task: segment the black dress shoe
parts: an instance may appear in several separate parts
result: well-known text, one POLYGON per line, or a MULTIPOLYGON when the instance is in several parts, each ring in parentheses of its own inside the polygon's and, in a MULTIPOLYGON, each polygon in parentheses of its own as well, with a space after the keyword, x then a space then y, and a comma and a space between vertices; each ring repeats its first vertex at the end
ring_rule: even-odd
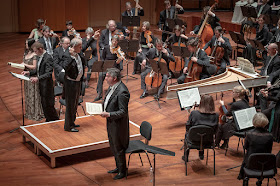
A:
POLYGON ((79 132, 79 130, 74 128, 73 128, 69 131, 72 132, 79 132))
POLYGON ((98 101, 102 99, 102 97, 103 96, 99 95, 94 99, 94 102, 98 101))
POLYGON ((124 178, 125 176, 126 178, 126 173, 118 173, 113 179, 115 180, 124 178))
POLYGON ((116 169, 110 170, 109 169, 108 173, 118 173, 118 171, 119 173, 118 168, 114 168, 116 169))
POLYGON ((148 96, 148 93, 147 92, 143 92, 143 93, 140 97, 140 99, 142 99, 148 96))
POLYGON ((80 125, 74 125, 74 127, 80 127, 80 125))

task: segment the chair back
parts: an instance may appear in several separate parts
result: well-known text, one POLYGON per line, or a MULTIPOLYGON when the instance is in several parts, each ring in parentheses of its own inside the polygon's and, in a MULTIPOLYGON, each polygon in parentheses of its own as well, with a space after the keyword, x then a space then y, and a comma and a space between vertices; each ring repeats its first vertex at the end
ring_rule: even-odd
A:
POLYGON ((262 173, 261 177, 263 176, 263 172, 269 170, 275 170, 275 175, 277 170, 276 167, 276 156, 274 154, 270 153, 254 153, 250 155, 248 162, 247 168, 253 170, 262 171, 262 173))
POLYGON ((147 144, 149 143, 147 142, 151 140, 152 128, 151 124, 149 122, 145 121, 144 120, 141 124, 140 129, 140 133, 144 138, 145 136, 146 141, 146 145, 147 144))
POLYGON ((194 144, 199 144, 200 146, 200 150, 204 149, 203 148, 203 145, 212 145, 214 141, 214 132, 213 128, 205 125, 197 125, 199 126, 194 126, 189 129, 188 138, 189 141, 194 144))

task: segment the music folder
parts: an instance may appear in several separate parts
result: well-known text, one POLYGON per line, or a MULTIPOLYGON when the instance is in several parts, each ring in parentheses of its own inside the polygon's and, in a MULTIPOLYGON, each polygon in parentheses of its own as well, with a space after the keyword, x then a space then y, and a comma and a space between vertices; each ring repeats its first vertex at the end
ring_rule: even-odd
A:
POLYGON ((103 61, 98 61, 94 62, 92 68, 92 72, 104 72, 109 68, 113 68, 115 63, 115 60, 107 60, 103 61))
POLYGON ((140 16, 122 16, 122 25, 127 27, 131 27, 135 26, 139 27, 140 25, 140 16))
POLYGON ((255 107, 251 107, 249 108, 240 110, 233 112, 233 115, 236 126, 239 131, 246 130, 252 128, 253 128, 253 123, 252 121, 254 116, 257 112, 255 107))
POLYGON ((185 90, 177 91, 177 94, 181 110, 188 109, 192 108, 194 105, 198 105, 200 102, 200 98, 201 100, 200 94, 198 88, 190 88, 185 90))
POLYGON ((137 39, 128 40, 124 39, 125 40, 120 40, 118 43, 119 46, 121 47, 122 51, 126 53, 127 52, 137 52, 139 48, 139 40, 137 39))

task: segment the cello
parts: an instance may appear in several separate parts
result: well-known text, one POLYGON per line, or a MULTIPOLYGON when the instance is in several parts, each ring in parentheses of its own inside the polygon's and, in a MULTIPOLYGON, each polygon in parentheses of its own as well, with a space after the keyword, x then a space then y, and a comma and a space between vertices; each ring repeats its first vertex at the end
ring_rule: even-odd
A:
MULTIPOLYGON (((215 65, 217 66, 217 71, 219 70, 221 63, 221 61, 223 57, 225 52, 223 47, 219 46, 218 42, 220 43, 218 40, 217 43, 215 47, 213 48, 210 58, 211 59, 210 62, 215 65)), ((219 36, 222 37, 225 32, 225 30, 223 30, 223 33, 219 36)))
MULTIPOLYGON (((207 12, 203 22, 201 26, 197 35, 197 37, 199 37, 201 41, 201 43, 200 47, 203 48, 207 42, 209 42, 212 38, 214 34, 213 30, 210 24, 208 23, 207 23, 209 16, 208 12, 211 11, 218 5, 218 0, 215 0, 215 3, 210 7, 209 11, 207 12)), ((206 52, 208 56, 209 55, 211 54, 211 49, 209 48, 204 52, 206 52)))
MULTIPOLYGON (((146 85, 152 87, 150 88, 155 88, 160 87, 160 86, 162 83, 162 76, 161 74, 156 72, 152 70, 151 72, 146 75, 145 80, 146 85)), ((159 63, 159 62, 166 63, 166 62, 162 57, 162 52, 159 57, 154 59, 156 61, 159 63)))

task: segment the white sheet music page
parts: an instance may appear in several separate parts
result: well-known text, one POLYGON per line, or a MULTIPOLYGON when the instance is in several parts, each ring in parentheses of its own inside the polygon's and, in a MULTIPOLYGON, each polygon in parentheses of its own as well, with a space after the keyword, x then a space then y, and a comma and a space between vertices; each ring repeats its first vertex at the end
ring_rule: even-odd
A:
POLYGON ((11 72, 10 72, 13 76, 23 80, 30 81, 30 78, 26 76, 19 74, 11 72))
POLYGON ((14 63, 12 62, 8 62, 8 65, 11 65, 11 67, 21 69, 23 70, 25 67, 23 64, 14 63))
POLYGON ((180 91, 177 92, 179 101, 180 103, 181 108, 186 108, 194 105, 195 103, 198 104, 200 103, 200 94, 198 88, 190 88, 192 89, 188 89, 180 91))
POLYGON ((98 115, 102 113, 103 112, 102 105, 101 103, 94 103, 86 102, 86 110, 88 114, 93 115, 98 115))
POLYGON ((252 123, 253 118, 256 113, 256 111, 255 107, 253 107, 249 108, 240 110, 234 112, 235 118, 237 122, 237 123, 239 126, 240 130, 246 129, 252 127, 253 127, 253 121, 252 123))

